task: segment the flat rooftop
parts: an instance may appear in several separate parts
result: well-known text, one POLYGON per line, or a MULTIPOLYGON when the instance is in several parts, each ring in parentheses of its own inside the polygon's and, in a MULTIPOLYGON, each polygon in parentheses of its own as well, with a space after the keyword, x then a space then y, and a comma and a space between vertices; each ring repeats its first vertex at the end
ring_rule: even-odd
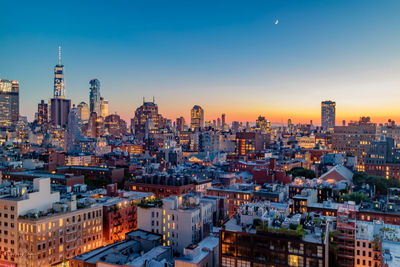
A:
POLYGON ((209 253, 211 251, 216 247, 218 247, 219 243, 219 239, 218 237, 208 236, 199 243, 197 245, 194 249, 198 249, 198 253, 194 253, 192 257, 184 256, 185 257, 176 258, 176 261, 181 261, 196 264, 200 263, 209 253))

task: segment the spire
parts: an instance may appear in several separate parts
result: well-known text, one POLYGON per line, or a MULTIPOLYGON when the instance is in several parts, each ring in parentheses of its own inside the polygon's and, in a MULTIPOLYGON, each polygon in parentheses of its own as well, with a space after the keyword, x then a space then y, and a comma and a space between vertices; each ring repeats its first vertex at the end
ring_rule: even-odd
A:
POLYGON ((61 65, 61 46, 59 46, 59 56, 58 65, 62 66, 61 65))

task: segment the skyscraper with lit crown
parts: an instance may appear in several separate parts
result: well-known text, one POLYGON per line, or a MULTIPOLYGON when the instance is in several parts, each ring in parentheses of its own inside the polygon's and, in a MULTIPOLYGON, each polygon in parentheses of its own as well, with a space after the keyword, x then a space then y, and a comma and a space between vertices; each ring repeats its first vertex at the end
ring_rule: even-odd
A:
POLYGON ((65 91, 64 72, 64 65, 61 64, 61 47, 59 47, 59 53, 58 64, 55 66, 54 71, 54 98, 64 98, 65 96, 65 91))
POLYGON ((197 130, 204 128, 204 111, 200 106, 196 105, 191 109, 191 129, 192 131, 197 130))
POLYGON ((55 126, 65 127, 68 123, 68 116, 71 106, 71 99, 65 99, 65 92, 64 71, 64 67, 61 63, 61 47, 59 47, 59 54, 58 63, 55 67, 54 72, 54 97, 50 101, 50 105, 51 105, 50 109, 51 111, 50 116, 52 125, 55 126))
POLYGON ((18 121, 19 117, 19 81, 13 81, 0 79, 0 128, 9 128, 14 123, 18 121))

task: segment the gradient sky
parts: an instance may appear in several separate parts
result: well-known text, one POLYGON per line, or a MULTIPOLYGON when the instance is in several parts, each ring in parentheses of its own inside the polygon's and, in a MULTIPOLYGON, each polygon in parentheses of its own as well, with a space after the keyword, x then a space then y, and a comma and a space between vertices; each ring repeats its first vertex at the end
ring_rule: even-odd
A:
POLYGON ((203 0, 161 1, 22 1, 2 0, 1 4, 0 35, 0 78, 20 80, 20 112, 31 120, 40 100, 50 98, 53 93, 53 68, 57 61, 59 44, 63 49, 62 56, 65 67, 66 93, 73 103, 88 102, 90 78, 98 78, 102 84, 101 93, 110 103, 110 112, 116 112, 126 119, 130 119, 144 97, 150 100, 154 95, 161 113, 170 120, 183 115, 188 119, 191 106, 198 104, 204 108, 206 119, 215 119, 225 112, 228 121, 254 121, 259 114, 274 122, 286 122, 289 117, 295 122, 307 122, 311 119, 320 124, 320 102, 327 99, 337 101, 337 123, 367 115, 375 122, 383 122, 390 118, 400 121, 400 1, 338 0, 327 1, 315 0, 209 1, 203 0))

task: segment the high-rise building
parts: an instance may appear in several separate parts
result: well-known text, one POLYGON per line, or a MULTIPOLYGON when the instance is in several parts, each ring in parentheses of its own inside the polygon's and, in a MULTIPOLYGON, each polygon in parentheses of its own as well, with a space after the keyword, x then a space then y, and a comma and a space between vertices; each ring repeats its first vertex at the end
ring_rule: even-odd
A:
POLYGON ((58 64, 55 66, 54 71, 54 98, 64 98, 65 96, 65 90, 64 71, 64 65, 61 64, 61 47, 59 47, 59 55, 58 64))
POLYGON ((65 141, 67 151, 71 151, 77 149, 79 141, 81 137, 80 121, 80 117, 79 110, 74 106, 70 111, 68 117, 68 123, 66 136, 65 141))
POLYGON ((104 118, 100 116, 99 115, 98 117, 96 112, 91 113, 87 126, 86 135, 86 136, 90 138, 99 138, 104 135, 105 131, 104 122, 104 118))
POLYGON ((235 151, 237 155, 241 156, 245 156, 249 154, 255 154, 256 152, 260 152, 262 149, 262 137, 260 133, 256 132, 237 132, 236 135, 236 142, 235 151))
POLYGON ((55 126, 66 127, 68 120, 68 116, 71 106, 71 99, 65 99, 65 92, 64 69, 64 65, 61 64, 61 47, 59 47, 59 56, 58 63, 55 67, 54 72, 54 97, 50 101, 50 111, 51 109, 50 116, 52 125, 55 126))
POLYGON ((176 119, 176 130, 179 132, 184 131, 185 121, 184 117, 180 117, 176 119))
POLYGON ((196 105, 191 109, 191 127, 192 131, 197 130, 201 130, 203 127, 204 129, 204 111, 200 106, 196 105))
POLYGON ((40 100, 42 101, 38 104, 38 112, 37 121, 38 125, 40 125, 44 124, 48 122, 48 105, 44 100, 40 100))
POLYGON ((90 113, 96 112, 98 117, 102 115, 101 110, 101 103, 100 88, 100 84, 99 80, 95 79, 93 79, 89 82, 90 84, 90 113))
POLYGON ((51 120, 53 125, 55 126, 66 127, 66 126, 68 122, 68 116, 70 109, 71 105, 71 101, 70 99, 58 98, 52 98, 51 101, 51 120))
POLYGON ((150 119, 156 130, 162 128, 164 124, 163 116, 158 113, 158 106, 154 103, 154 99, 153 102, 146 102, 144 101, 142 106, 138 107, 135 112, 135 116, 131 121, 131 126, 134 130, 134 133, 141 139, 145 136, 146 128, 146 123, 149 124, 147 121, 150 119))
POLYGON ((87 103, 83 102, 82 102, 77 106, 78 112, 79 110, 80 119, 83 123, 87 123, 89 119, 90 115, 89 107, 87 103))
POLYGON ((102 96, 100 99, 100 103, 101 115, 104 119, 105 118, 109 115, 109 111, 108 100, 104 100, 104 99, 102 96))
POLYGON ((115 136, 124 136, 127 132, 127 126, 125 121, 121 119, 119 115, 115 114, 111 114, 106 117, 105 120, 104 125, 105 123, 105 127, 110 135, 115 136))
POLYGON ((336 107, 336 103, 332 101, 324 101, 322 102, 321 103, 321 126, 322 126, 324 130, 332 130, 335 125, 335 119, 336 107))
POLYGON ((352 155, 357 157, 357 167, 359 171, 365 171, 364 163, 366 156, 370 149, 371 142, 376 139, 377 135, 377 128, 376 124, 370 122, 370 117, 363 117, 357 122, 349 122, 347 126, 334 126, 334 132, 332 136, 332 151, 339 153, 348 153, 352 155))
POLYGON ((6 128, 10 127, 13 123, 17 122, 19 118, 19 85, 18 81, 13 81, 0 79, 0 128, 6 128))
POLYGON ((226 122, 226 115, 224 112, 221 116, 222 120, 222 129, 224 132, 228 132, 229 130, 229 126, 226 122))

